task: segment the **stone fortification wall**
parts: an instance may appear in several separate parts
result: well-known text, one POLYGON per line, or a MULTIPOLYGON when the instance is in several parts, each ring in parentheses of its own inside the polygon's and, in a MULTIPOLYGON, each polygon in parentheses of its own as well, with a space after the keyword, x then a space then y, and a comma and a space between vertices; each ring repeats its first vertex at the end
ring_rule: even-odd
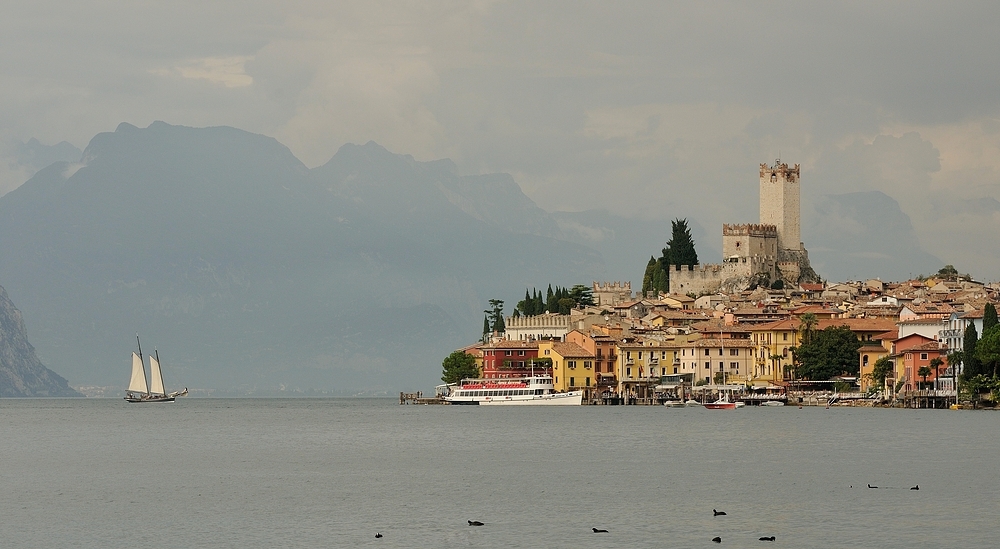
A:
POLYGON ((728 291, 739 291, 748 286, 753 278, 760 273, 766 273, 769 279, 773 279, 776 274, 776 258, 772 256, 753 255, 748 257, 734 257, 728 258, 721 264, 710 264, 690 266, 672 266, 669 275, 669 293, 674 294, 693 294, 698 295, 717 292, 721 289, 728 291))
POLYGON ((606 282, 600 283, 593 281, 593 295, 596 306, 612 306, 632 300, 632 291, 630 282, 606 282))
POLYGON ((723 224, 723 258, 761 256, 777 256, 777 230, 774 225, 762 224, 723 224))

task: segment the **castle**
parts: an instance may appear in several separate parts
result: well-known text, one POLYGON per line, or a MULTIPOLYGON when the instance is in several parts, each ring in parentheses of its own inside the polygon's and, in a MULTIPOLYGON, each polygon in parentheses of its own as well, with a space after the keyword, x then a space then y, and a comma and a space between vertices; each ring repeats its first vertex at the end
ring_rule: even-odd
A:
POLYGON ((759 210, 760 224, 723 224, 723 264, 670 266, 668 291, 672 294, 704 294, 720 291, 731 292, 740 291, 752 285, 770 284, 778 280, 791 285, 807 282, 818 282, 819 278, 809 264, 807 251, 800 239, 800 201, 799 197, 800 165, 790 167, 776 159, 774 165, 760 164, 760 203, 759 210))

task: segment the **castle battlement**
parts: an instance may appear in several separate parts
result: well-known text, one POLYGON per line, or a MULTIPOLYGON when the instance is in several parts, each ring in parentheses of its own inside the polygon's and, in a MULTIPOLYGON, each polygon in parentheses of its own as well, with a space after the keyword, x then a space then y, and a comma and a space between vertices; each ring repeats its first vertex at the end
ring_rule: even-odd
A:
POLYGON ((612 306, 627 301, 631 300, 632 296, 631 282, 622 282, 616 281, 612 283, 608 282, 599 283, 596 281, 593 282, 593 295, 596 305, 601 306, 612 306))
POLYGON ((781 163, 777 159, 774 165, 769 166, 767 163, 760 163, 760 176, 762 180, 767 176, 772 182, 781 179, 791 182, 797 182, 800 176, 800 164, 795 164, 790 169, 787 163, 781 163))
POLYGON ((777 237, 777 229, 775 225, 769 224, 752 223, 750 224, 723 224, 723 236, 744 236, 767 237, 777 237))
POLYGON ((600 283, 595 281, 593 284, 593 289, 595 292, 600 291, 631 291, 631 282, 606 282, 600 283))

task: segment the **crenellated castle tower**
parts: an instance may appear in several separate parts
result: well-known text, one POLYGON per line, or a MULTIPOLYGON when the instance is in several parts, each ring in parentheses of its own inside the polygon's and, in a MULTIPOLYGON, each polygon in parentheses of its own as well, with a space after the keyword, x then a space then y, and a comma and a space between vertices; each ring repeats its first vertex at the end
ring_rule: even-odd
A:
POLYGON ((800 167, 797 163, 792 168, 776 159, 774 166, 769 166, 765 163, 760 164, 760 198, 759 215, 761 224, 772 225, 776 228, 778 248, 784 250, 803 250, 803 245, 800 239, 800 192, 799 187, 800 167))
POLYGON ((702 294, 721 290, 729 292, 741 290, 750 285, 770 283, 779 279, 788 284, 819 281, 818 277, 809 264, 807 252, 800 238, 800 201, 799 187, 800 167, 797 163, 792 168, 776 159, 774 165, 760 164, 760 224, 723 224, 723 263, 718 265, 683 266, 671 268, 669 275, 670 293, 691 294, 702 294))

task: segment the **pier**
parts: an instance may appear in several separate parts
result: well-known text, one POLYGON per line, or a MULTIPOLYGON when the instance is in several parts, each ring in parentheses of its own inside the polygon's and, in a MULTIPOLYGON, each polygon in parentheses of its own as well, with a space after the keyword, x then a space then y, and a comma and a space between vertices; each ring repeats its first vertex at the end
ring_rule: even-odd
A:
POLYGON ((400 392, 400 405, 407 405, 411 404, 418 405, 443 405, 448 404, 448 402, 439 397, 424 397, 420 391, 413 393, 400 392))

